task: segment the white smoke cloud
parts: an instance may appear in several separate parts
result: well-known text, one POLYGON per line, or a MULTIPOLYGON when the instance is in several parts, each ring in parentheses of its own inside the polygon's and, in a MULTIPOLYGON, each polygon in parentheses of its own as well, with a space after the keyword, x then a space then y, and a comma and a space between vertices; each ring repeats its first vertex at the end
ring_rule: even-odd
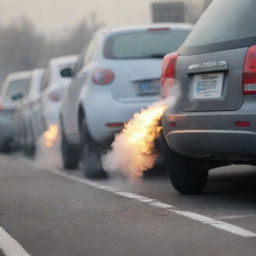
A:
POLYGON ((169 89, 169 97, 153 104, 139 113, 136 113, 131 120, 127 123, 122 131, 116 136, 114 141, 111 146, 111 150, 107 154, 102 156, 102 161, 103 167, 107 172, 114 173, 121 172, 126 176, 130 178, 137 178, 142 176, 144 171, 151 169, 153 167, 158 156, 154 148, 154 141, 159 136, 161 129, 159 126, 159 122, 166 108, 174 106, 179 96, 179 86, 175 85, 169 89))

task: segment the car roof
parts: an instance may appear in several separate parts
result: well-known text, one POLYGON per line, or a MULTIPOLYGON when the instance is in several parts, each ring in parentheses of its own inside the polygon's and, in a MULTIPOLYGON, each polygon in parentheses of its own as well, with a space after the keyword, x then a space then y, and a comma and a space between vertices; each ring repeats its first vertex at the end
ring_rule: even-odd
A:
POLYGON ((95 33, 98 34, 103 34, 107 35, 109 34, 123 32, 127 31, 128 32, 137 31, 141 31, 149 29, 154 29, 169 28, 172 30, 192 30, 193 26, 192 24, 186 23, 159 23, 157 24, 138 25, 136 26, 122 26, 108 27, 104 27, 100 29, 95 33))
POLYGON ((70 55, 68 56, 64 56, 50 59, 49 63, 52 65, 57 66, 65 64, 74 63, 77 61, 78 57, 77 55, 70 55))
POLYGON ((25 79, 31 76, 32 75, 32 71, 23 71, 19 72, 16 72, 10 73, 7 77, 8 80, 14 80, 25 79))

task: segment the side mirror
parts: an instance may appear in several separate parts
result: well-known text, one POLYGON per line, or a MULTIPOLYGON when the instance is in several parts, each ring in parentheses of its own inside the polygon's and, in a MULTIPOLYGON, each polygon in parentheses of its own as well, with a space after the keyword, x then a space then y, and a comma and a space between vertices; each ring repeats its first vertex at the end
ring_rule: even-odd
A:
POLYGON ((23 98, 23 94, 20 92, 18 93, 17 93, 13 95, 12 95, 11 99, 14 101, 17 101, 22 99, 23 98))
POLYGON ((69 68, 65 68, 60 71, 61 76, 65 78, 71 78, 73 76, 73 72, 72 68, 68 67, 69 68))

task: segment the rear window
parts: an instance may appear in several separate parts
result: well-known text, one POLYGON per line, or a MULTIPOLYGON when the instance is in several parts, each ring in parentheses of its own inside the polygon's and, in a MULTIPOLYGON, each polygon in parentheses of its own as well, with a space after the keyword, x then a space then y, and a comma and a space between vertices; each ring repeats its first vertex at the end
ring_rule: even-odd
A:
POLYGON ((190 31, 188 30, 156 30, 154 31, 145 31, 126 33, 122 33, 115 35, 109 37, 106 42, 104 50, 104 54, 105 58, 112 59, 130 59, 153 58, 161 58, 168 53, 172 52, 177 50, 179 46, 183 43, 190 31))
POLYGON ((66 64, 62 64, 58 66, 58 73, 59 77, 60 77, 65 80, 66 79, 71 79, 69 78, 68 78, 62 75, 61 72, 63 69, 70 68, 73 70, 75 65, 75 63, 70 63, 66 64))
POLYGON ((191 33, 186 40, 180 51, 199 53, 205 51, 213 51, 231 48, 245 47, 251 44, 256 38, 256 31, 255 27, 256 19, 256 5, 255 0, 241 0, 237 1, 231 0, 214 0, 206 11, 199 20, 191 33))
POLYGON ((30 79, 23 79, 19 80, 14 80, 9 83, 7 88, 5 92, 4 98, 4 102, 10 102, 13 95, 18 94, 16 93, 21 93, 25 94, 29 88, 30 83, 30 79))

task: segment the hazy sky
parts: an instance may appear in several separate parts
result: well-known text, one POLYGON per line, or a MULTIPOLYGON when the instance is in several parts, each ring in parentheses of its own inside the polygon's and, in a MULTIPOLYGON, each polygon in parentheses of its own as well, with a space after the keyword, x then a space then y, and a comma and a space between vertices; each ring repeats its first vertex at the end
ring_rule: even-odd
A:
POLYGON ((67 27, 74 25, 83 19, 88 17, 91 13, 95 13, 98 21, 104 22, 107 25, 123 25, 145 23, 151 21, 150 12, 150 4, 153 2, 166 1, 164 0, 0 0, 0 11, 1 9, 0 21, 3 25, 11 21, 17 19, 21 16, 25 16, 32 20, 35 25, 40 29, 46 32, 62 31, 67 27))

